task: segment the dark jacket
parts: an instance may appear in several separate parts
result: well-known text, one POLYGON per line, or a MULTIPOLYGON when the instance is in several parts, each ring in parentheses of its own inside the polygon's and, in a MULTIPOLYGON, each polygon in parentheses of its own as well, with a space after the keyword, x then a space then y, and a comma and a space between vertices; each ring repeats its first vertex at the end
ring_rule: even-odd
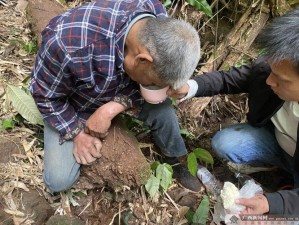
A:
MULTIPOLYGON (((243 66, 239 68, 233 67, 227 71, 217 71, 205 74, 194 78, 198 84, 198 89, 196 97, 209 96, 220 94, 231 94, 248 93, 248 97, 249 111, 247 115, 248 122, 252 125, 259 127, 264 126, 271 121, 270 119, 280 108, 283 105, 284 101, 279 98, 266 83, 266 80, 269 75, 271 70, 264 58, 260 57, 251 64, 243 66)), ((273 193, 267 193, 265 194, 268 200, 270 209, 269 214, 294 215, 299 215, 299 187, 294 187, 297 189, 280 191, 273 193)), ((299 175, 299 146, 297 142, 294 158, 296 167, 295 170, 299 175)), ((299 128, 297 131, 297 140, 299 140, 299 128)))

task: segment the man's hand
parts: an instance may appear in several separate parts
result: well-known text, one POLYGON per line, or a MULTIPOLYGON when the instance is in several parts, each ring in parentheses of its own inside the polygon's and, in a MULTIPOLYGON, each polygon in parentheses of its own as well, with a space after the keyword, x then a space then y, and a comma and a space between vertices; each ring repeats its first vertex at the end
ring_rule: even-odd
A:
POLYGON ((99 108, 91 115, 87 121, 84 129, 85 133, 89 134, 94 137, 101 138, 105 138, 108 134, 108 130, 111 125, 111 122, 114 117, 126 109, 125 106, 122 105, 116 102, 108 102, 99 108))
POLYGON ((236 200, 236 203, 242 205, 246 207, 247 208, 240 213, 241 214, 261 214, 268 213, 269 211, 269 204, 267 199, 264 195, 260 194, 257 195, 249 199, 241 198, 236 200))
POLYGON ((102 147, 102 143, 100 139, 91 136, 83 131, 81 131, 74 139, 74 144, 73 153, 77 163, 82 164, 90 164, 96 160, 96 159, 101 157, 101 155, 100 151, 102 147))
POLYGON ((188 94, 189 89, 189 85, 186 83, 182 88, 174 90, 175 89, 170 88, 168 89, 167 94, 170 97, 180 99, 184 97, 188 94))

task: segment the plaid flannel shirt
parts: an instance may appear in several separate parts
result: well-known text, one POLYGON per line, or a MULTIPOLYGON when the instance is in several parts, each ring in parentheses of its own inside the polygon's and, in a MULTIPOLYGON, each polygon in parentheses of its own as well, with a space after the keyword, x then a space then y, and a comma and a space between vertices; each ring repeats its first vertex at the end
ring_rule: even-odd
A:
POLYGON ((124 105, 129 108, 137 106, 143 103, 139 90, 139 86, 126 75, 123 68, 125 35, 130 22, 140 14, 147 13, 160 17, 167 17, 165 9, 158 0, 99 0, 73 9, 52 19, 42 33, 42 41, 32 73, 30 89, 36 103, 46 122, 60 132, 60 143, 72 139, 82 130, 87 119, 97 108, 110 101, 114 101, 124 105))

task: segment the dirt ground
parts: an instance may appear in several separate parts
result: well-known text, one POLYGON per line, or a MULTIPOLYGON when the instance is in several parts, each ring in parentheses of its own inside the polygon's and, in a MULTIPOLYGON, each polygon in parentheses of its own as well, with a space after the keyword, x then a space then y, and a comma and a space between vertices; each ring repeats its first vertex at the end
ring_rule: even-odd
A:
MULTIPOLYGON (((167 192, 158 195, 153 199, 149 198, 142 184, 149 171, 149 163, 159 159, 159 150, 155 147, 149 134, 141 131, 137 136, 138 141, 129 134, 112 127, 104 148, 108 151, 103 152, 101 160, 95 167, 83 167, 80 182, 69 192, 52 194, 45 187, 41 178, 43 157, 42 126, 33 125, 23 120, 15 121, 12 129, 0 129, 0 135, 7 140, 13 140, 13 150, 9 151, 7 142, 0 144, 0 148, 8 151, 0 151, 0 169, 0 187, 2 195, 0 199, 0 210, 7 208, 9 198, 15 191, 20 189, 20 182, 25 192, 27 187, 34 188, 53 210, 55 215, 64 215, 78 218, 86 224, 97 224, 101 225, 112 224, 189 224, 184 216, 188 209, 196 210, 205 192, 194 193, 183 188, 175 181, 167 192), (131 175, 130 171, 137 171, 140 176, 131 175), (14 163, 5 163, 13 156, 14 163), (115 158, 114 162, 107 162, 107 158, 115 158), (3 189, 4 184, 9 184, 10 189, 3 189), (131 147, 140 145, 141 151, 131 147), (126 158, 126 153, 133 156, 126 158), (137 154, 144 154, 140 158, 137 154), (133 149, 134 153, 127 152, 133 149), (15 181, 19 182, 17 186, 15 181)), ((11 0, 4 5, 0 4, 0 93, 2 106, 0 112, 1 126, 4 119, 15 118, 17 114, 12 108, 7 106, 5 95, 6 83, 27 87, 31 69, 34 63, 35 52, 27 49, 38 30, 42 30, 48 18, 52 18, 67 8, 62 6, 53 0, 29 0, 27 15, 25 9, 27 5, 25 0, 11 0), (37 18, 33 22, 31 18, 37 18)), ((246 121, 247 101, 247 95, 215 96, 204 109, 199 109, 200 104, 192 104, 185 102, 178 106, 177 111, 181 128, 188 130, 188 134, 183 135, 188 149, 203 148, 211 152, 211 138, 219 129, 231 124, 246 121), (193 112, 201 112, 194 116, 193 112)), ((189 19, 201 32, 203 43, 203 53, 202 62, 208 59, 217 41, 221 41, 233 26, 235 22, 230 18, 224 18, 217 34, 219 39, 215 38, 215 22, 203 28, 203 14, 186 7, 184 11, 170 12, 177 16, 189 19)), ((267 188, 276 189, 284 178, 280 171, 275 171, 271 175, 264 173, 254 174, 254 178, 267 188)), ((225 163, 215 157, 215 165, 208 167, 219 180, 238 182, 233 173, 229 171, 225 163)), ((10 218, 15 220, 10 224, 22 224, 16 222, 19 217, 17 204, 11 204, 10 218)), ((83 2, 79 0, 74 1, 68 1, 68 7, 73 7, 83 2)), ((29 220, 23 220, 23 224, 37 224, 29 220)), ((207 221, 212 224, 212 214, 207 221)), ((213 211, 213 201, 211 201, 211 211, 213 211)), ((47 218, 52 215, 45 215, 42 217, 47 218)))

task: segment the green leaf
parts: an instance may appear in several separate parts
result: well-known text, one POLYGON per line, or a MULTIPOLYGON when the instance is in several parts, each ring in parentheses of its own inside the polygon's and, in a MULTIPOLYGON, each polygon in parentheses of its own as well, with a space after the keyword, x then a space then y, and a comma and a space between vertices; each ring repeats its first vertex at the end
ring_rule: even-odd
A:
POLYGON ((166 9, 168 7, 172 4, 171 0, 166 0, 163 4, 163 5, 166 9))
POLYGON ((125 215, 123 217, 123 221, 124 225, 129 225, 132 223, 130 221, 133 217, 134 219, 134 216, 132 212, 133 211, 126 211, 121 214, 125 215))
POLYGON ((87 195, 87 193, 85 189, 84 191, 72 192, 74 196, 81 197, 86 197, 87 195))
POLYGON ((74 206, 79 206, 79 204, 73 197, 73 193, 70 191, 68 191, 67 194, 67 196, 69 200, 71 205, 74 206))
POLYGON ((206 0, 186 0, 186 2, 187 2, 194 7, 200 11, 204 12, 206 14, 210 17, 212 17, 212 10, 210 6, 207 2, 206 0))
POLYGON ((156 171, 157 167, 161 164, 160 163, 159 161, 154 161, 151 165, 151 169, 154 171, 156 171))
POLYGON ((158 192, 160 183, 160 179, 157 178, 153 175, 152 174, 145 185, 145 187, 147 191, 150 195, 153 198, 157 192, 158 192))
POLYGON ((201 148, 197 148, 193 150, 194 153, 196 157, 197 158, 201 160, 202 160, 207 163, 214 164, 214 160, 212 156, 209 152, 209 151, 206 150, 201 148))
POLYGON ((29 121, 30 123, 43 125, 43 119, 31 95, 26 94, 23 90, 17 87, 11 85, 7 85, 7 94, 8 98, 12 103, 12 104, 18 112, 18 113, 22 115, 22 117, 29 121))
POLYGON ((170 165, 164 163, 159 165, 156 170, 156 178, 160 180, 160 184, 163 189, 166 190, 167 190, 170 185, 171 185, 172 181, 172 174, 173 174, 171 166, 168 166, 170 165))
POLYGON ((189 131, 186 129, 182 129, 181 128, 180 133, 184 135, 191 140, 195 138, 194 134, 189 131))
POLYGON ((191 224, 192 223, 193 217, 195 213, 192 209, 187 210, 189 211, 183 216, 188 220, 189 224, 191 224))
POLYGON ((202 200, 193 217, 192 222, 194 223, 201 224, 205 225, 208 217, 209 215, 209 200, 208 196, 205 195, 202 200))
POLYGON ((188 169, 190 173, 194 176, 196 176, 197 168, 197 160, 195 155, 194 152, 192 152, 188 154, 187 161, 188 169))
POLYGON ((11 119, 3 119, 2 122, 2 127, 5 129, 9 129, 13 128, 14 124, 13 120, 11 119))

